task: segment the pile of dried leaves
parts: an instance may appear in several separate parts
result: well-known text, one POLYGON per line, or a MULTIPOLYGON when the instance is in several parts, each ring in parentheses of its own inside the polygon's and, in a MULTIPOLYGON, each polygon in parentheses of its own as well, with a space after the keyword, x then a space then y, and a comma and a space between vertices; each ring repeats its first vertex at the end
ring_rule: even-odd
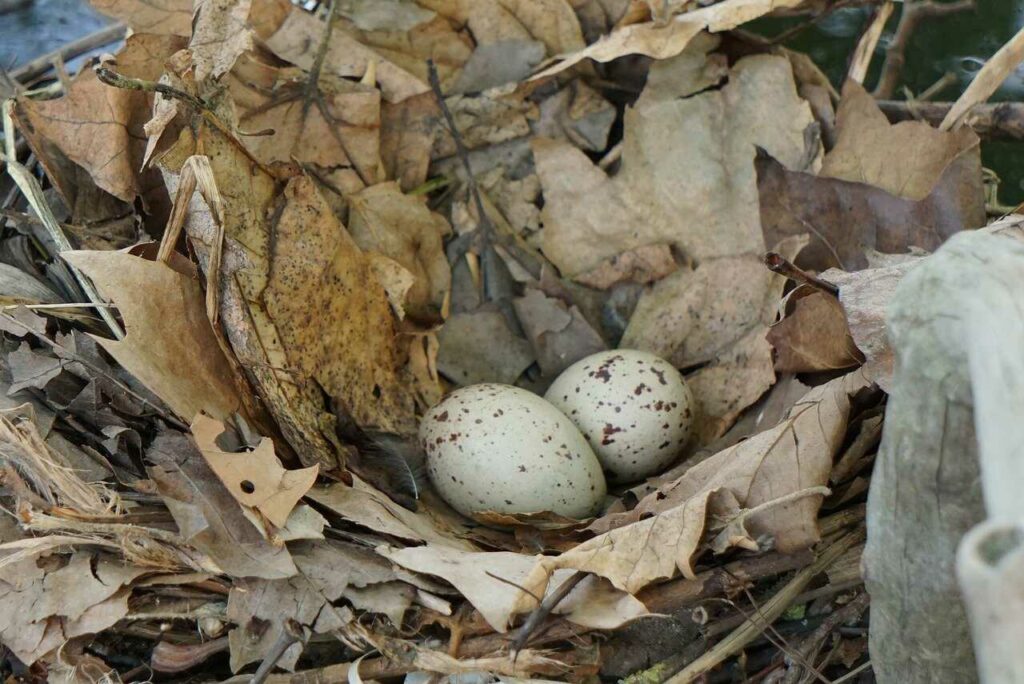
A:
POLYGON ((0 256, 0 404, 0 642, 15 673, 33 679, 225 679, 233 673, 309 670, 303 681, 467 674, 578 680, 597 675, 687 682, 744 651, 729 667, 791 681, 852 668, 867 657, 859 618, 867 606, 859 575, 864 497, 879 436, 892 360, 884 329, 884 306, 904 272, 952 233, 986 223, 978 138, 968 127, 944 131, 916 121, 892 124, 855 79, 837 93, 809 59, 732 29, 769 11, 798 10, 799 0, 647 3, 627 0, 341 0, 312 11, 280 0, 135 0, 92 0, 131 29, 123 48, 53 86, 23 92, 4 105, 7 182, 0 256), (586 521, 513 520, 501 531, 459 517, 428 490, 410 492, 400 448, 415 438, 418 416, 454 386, 492 380, 542 391, 561 370, 591 352, 618 346, 655 351, 684 372, 701 408, 693 441, 674 469, 616 495, 601 517, 586 521))

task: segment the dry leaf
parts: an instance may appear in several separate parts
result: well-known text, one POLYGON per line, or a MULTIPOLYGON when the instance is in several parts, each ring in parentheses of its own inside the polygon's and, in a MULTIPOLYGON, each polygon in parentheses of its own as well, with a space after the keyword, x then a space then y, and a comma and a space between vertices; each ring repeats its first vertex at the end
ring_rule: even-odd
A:
POLYGON ((610 179, 580 151, 568 143, 537 139, 532 146, 544 192, 544 254, 569 278, 596 267, 603 260, 644 245, 671 244, 687 257, 696 259, 764 252, 764 241, 757 227, 756 184, 753 162, 755 144, 775 150, 789 167, 800 168, 805 156, 804 130, 814 121, 806 104, 797 97, 788 61, 764 54, 740 60, 730 72, 725 71, 718 56, 706 54, 716 43, 708 38, 675 59, 654 64, 643 95, 626 114, 621 171, 610 179), (727 76, 729 82, 720 89, 699 92, 727 76))
POLYGON ((235 499, 244 506, 257 510, 276 527, 283 528, 297 503, 315 482, 319 468, 318 464, 300 470, 285 470, 274 452, 273 442, 265 436, 251 452, 233 453, 223 451, 217 444, 217 437, 225 430, 224 423, 200 414, 195 416, 190 427, 193 438, 207 463, 235 499))
POLYGON ((844 369, 860 365, 865 358, 852 339, 843 307, 834 295, 802 286, 789 295, 788 300, 793 308, 783 319, 772 327, 767 338, 776 352, 775 369, 780 372, 809 372, 844 369))
MULTIPOLYGON (((502 633, 507 631, 511 617, 529 602, 534 604, 525 610, 536 607, 536 602, 519 589, 536 562, 533 556, 508 552, 467 552, 448 547, 427 545, 400 549, 380 547, 377 552, 401 566, 414 571, 438 576, 450 582, 480 613, 492 628, 502 633)), ((595 628, 612 629, 647 614, 646 608, 634 597, 614 589, 602 580, 592 577, 579 584, 555 609, 555 613, 564 615, 571 621, 595 628)), ((566 571, 556 573, 549 588, 552 592, 573 573, 566 571)))
POLYGON ((581 49, 584 45, 578 21, 569 2, 565 0, 418 0, 418 4, 429 8, 450 19, 459 25, 467 25, 477 44, 484 45, 507 40, 538 40, 543 43, 551 55, 581 49))
MULTIPOLYGON (((429 92, 429 87, 424 81, 398 66, 336 27, 333 32, 323 65, 324 72, 344 78, 361 79, 372 62, 382 96, 389 102, 399 102, 415 95, 429 92)), ((316 49, 320 43, 324 27, 321 21, 311 14, 299 8, 293 8, 273 33, 265 37, 266 45, 278 56, 306 70, 312 69, 316 49)))
POLYGON ((762 225, 767 243, 797 234, 811 234, 811 242, 795 261, 802 268, 819 271, 834 267, 855 271, 867 266, 866 252, 872 249, 887 253, 904 253, 915 247, 932 251, 951 235, 961 230, 979 227, 984 221, 984 210, 978 215, 976 203, 963 204, 957 201, 959 190, 947 182, 952 166, 928 196, 920 202, 897 197, 872 186, 788 170, 769 156, 763 155, 757 159, 762 225))
POLYGON ((585 318, 577 306, 569 306, 561 300, 544 294, 541 290, 531 287, 526 290, 525 296, 514 299, 513 304, 518 319, 531 345, 543 375, 551 380, 575 362, 589 355, 609 348, 601 336, 585 318))
POLYGON ((115 18, 130 26, 135 34, 168 34, 189 37, 192 32, 193 0, 90 0, 90 4, 98 11, 115 18))
POLYGON ((638 247, 606 259, 588 271, 574 277, 580 284, 599 289, 607 289, 619 283, 630 282, 641 284, 650 284, 667 276, 678 269, 669 244, 656 244, 638 247))
POLYGON ((287 548, 275 546, 266 540, 244 513, 240 506, 205 462, 195 444, 183 434, 167 429, 157 437, 147 451, 148 473, 176 522, 181 539, 212 559, 215 570, 237 577, 253 577, 269 579, 287 578, 297 572, 287 548))
POLYGON ((585 48, 565 56, 559 61, 536 75, 534 79, 546 77, 562 71, 588 58, 601 62, 607 62, 629 54, 640 54, 659 59, 669 59, 681 53, 700 32, 706 30, 712 33, 727 31, 775 10, 796 7, 804 0, 724 0, 711 6, 677 15, 665 23, 655 21, 630 25, 618 28, 585 48))
POLYGON ((63 257, 86 274, 106 296, 115 303, 125 323, 127 335, 121 342, 97 337, 92 338, 178 414, 187 421, 202 412, 222 421, 242 410, 238 382, 222 351, 205 312, 204 295, 194 273, 180 272, 161 262, 151 261, 123 252, 76 251, 64 253, 63 257))
POLYGON ((349 231, 359 248, 368 252, 378 252, 396 261, 414 276, 414 282, 406 299, 406 310, 416 318, 439 319, 442 305, 451 285, 451 271, 444 251, 443 237, 450 232, 450 227, 443 217, 430 211, 422 199, 404 194, 395 182, 387 182, 370 187, 349 197, 349 231))
POLYGON ((435 96, 431 91, 406 99, 400 103, 383 102, 380 126, 380 154, 387 178, 397 181, 404 192, 412 191, 427 181, 431 150, 435 136, 440 129, 440 113, 435 96))
MULTIPOLYGON (((58 163, 47 150, 52 146, 74 163, 86 170, 98 187, 125 202, 130 202, 143 191, 139 176, 145 147, 144 125, 150 115, 151 97, 145 92, 115 88, 101 83, 92 69, 82 69, 73 80, 69 92, 62 97, 50 100, 19 98, 14 112, 21 129, 60 190, 68 206, 74 208, 77 189, 69 186, 72 180, 58 170, 58 163)), ((125 47, 116 58, 119 70, 127 76, 144 78, 152 75, 153 64, 158 64, 184 44, 179 38, 135 35, 128 38, 125 47)))
POLYGON ((379 132, 381 115, 379 91, 375 88, 330 76, 321 78, 318 84, 318 101, 309 101, 307 91, 307 75, 299 69, 277 67, 261 59, 254 53, 246 52, 237 60, 228 80, 230 92, 238 111, 239 127, 246 131, 266 133, 247 137, 244 145, 255 157, 268 166, 286 168, 282 175, 295 175, 295 164, 313 164, 325 170, 343 167, 354 172, 354 177, 337 190, 347 193, 376 182, 380 163, 379 132))
POLYGON ((202 84, 209 79, 215 80, 230 70, 239 56, 253 47, 253 32, 248 23, 251 0, 194 0, 194 9, 191 40, 189 46, 192 56, 196 82, 202 84))
POLYGON ((361 427, 409 435, 415 430, 412 399, 403 387, 399 341, 385 290, 375 278, 369 259, 361 252, 325 202, 312 179, 302 176, 292 179, 281 193, 276 192, 273 177, 253 161, 238 141, 220 129, 200 124, 198 142, 187 129, 159 163, 176 173, 199 144, 208 152, 215 182, 223 197, 223 229, 219 228, 206 206, 194 199, 185 227, 205 270, 223 231, 224 253, 220 271, 207 276, 219 288, 220 320, 239 361, 249 372, 288 441, 306 465, 319 462, 330 469, 345 455, 336 448, 335 419, 325 404, 324 397, 361 427))
POLYGON ((458 537, 439 520, 426 505, 415 513, 399 505, 383 494, 354 475, 352 487, 339 483, 323 487, 315 487, 308 492, 308 498, 347 520, 367 528, 390 536, 415 542, 427 542, 434 546, 445 546, 465 550, 475 550, 472 544, 458 537))
POLYGON ((107 629, 128 613, 127 599, 130 592, 121 589, 148 570, 140 567, 125 565, 104 556, 97 557, 88 552, 77 551, 65 565, 46 574, 32 562, 9 566, 0 570, 0 639, 24 664, 29 665, 74 637, 107 629))
POLYGON ((946 192, 950 192, 972 224, 978 223, 984 212, 979 138, 969 127, 953 132, 939 131, 918 120, 891 124, 879 108, 874 98, 858 84, 851 81, 845 85, 836 118, 837 145, 824 157, 821 175, 876 186, 893 195, 916 201, 926 199, 943 178, 946 192))
POLYGON ((461 313, 451 316, 438 334, 439 348, 437 356, 437 368, 443 375, 459 385, 470 385, 485 382, 512 384, 536 360, 530 342, 512 332, 503 313, 499 310, 479 309, 470 313, 461 313))
POLYGON ((886 324, 887 308, 900 281, 920 261, 921 257, 903 255, 898 259, 891 258, 879 266, 849 273, 831 269, 823 273, 822 277, 840 288, 839 301, 845 314, 853 340, 866 358, 863 370, 864 374, 886 391, 890 391, 895 359, 886 324))
MULTIPOLYGON (((591 526, 595 531, 610 530, 557 557, 542 558, 522 585, 537 595, 549 586, 552 572, 567 568, 589 572, 607 578, 615 587, 633 594, 654 581, 670 578, 678 572, 693 578, 693 558, 711 522, 709 515, 742 516, 743 534, 731 542, 746 545, 761 537, 772 537, 776 548, 784 553, 807 547, 818 539, 817 514, 835 453, 845 434, 851 396, 870 384, 858 371, 811 390, 790 412, 788 418, 779 425, 719 453, 687 471, 683 476, 643 499, 633 511, 600 519, 591 526)), ((519 610, 528 609, 528 600, 520 600, 519 610)))

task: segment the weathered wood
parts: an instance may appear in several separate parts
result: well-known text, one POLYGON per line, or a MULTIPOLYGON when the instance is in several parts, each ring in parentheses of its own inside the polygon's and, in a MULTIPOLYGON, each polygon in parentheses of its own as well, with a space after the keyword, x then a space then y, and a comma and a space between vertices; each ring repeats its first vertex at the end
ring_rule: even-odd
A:
POLYGON ((1003 329, 1020 324, 1021 310, 1009 304, 1024 291, 1024 234, 1020 216, 989 228, 957 235, 904 278, 890 307, 888 320, 897 358, 893 392, 888 404, 882 444, 874 472, 868 504, 868 541, 864 558, 867 586, 872 599, 870 651, 879 682, 955 684, 978 681, 967 619, 954 573, 956 547, 965 533, 985 518, 975 428, 975 394, 972 390, 968 348, 980 335, 999 344, 1003 329), (984 331, 973 313, 984 303, 999 307, 999 315, 987 317, 984 331))

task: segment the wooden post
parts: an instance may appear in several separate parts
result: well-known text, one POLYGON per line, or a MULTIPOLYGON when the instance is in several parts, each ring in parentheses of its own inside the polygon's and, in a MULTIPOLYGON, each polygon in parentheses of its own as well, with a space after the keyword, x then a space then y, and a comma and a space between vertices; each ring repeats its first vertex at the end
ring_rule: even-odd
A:
MULTIPOLYGON (((866 584, 871 595, 870 655, 879 683, 961 684, 978 681, 967 616, 954 572, 957 546, 966 533, 985 518, 978 436, 986 448, 992 436, 1024 422, 1024 379, 1005 362, 1024 351, 1024 283, 1024 218, 1012 217, 988 228, 959 234, 910 272, 900 285, 889 310, 888 323, 897 358, 893 387, 886 414, 885 431, 868 498, 868 540, 864 558, 866 584), (979 433, 976 437, 976 406, 1002 405, 1006 409, 978 421, 979 433), (1001 362, 991 360, 994 348, 1002 349, 1001 362), (992 377, 1004 376, 1002 383, 992 384, 992 377)), ((1024 462, 1005 461, 986 474, 986 487, 1005 493, 1017 487, 1018 506, 1024 498, 1019 492, 1024 462)), ((1018 638, 1015 658, 1024 657, 1024 643, 1018 638)), ((989 679, 985 682, 1008 682, 1020 679, 989 679)), ((986 593, 971 590, 971 600, 986 593)), ((995 507, 1008 516, 1010 508, 995 507)))

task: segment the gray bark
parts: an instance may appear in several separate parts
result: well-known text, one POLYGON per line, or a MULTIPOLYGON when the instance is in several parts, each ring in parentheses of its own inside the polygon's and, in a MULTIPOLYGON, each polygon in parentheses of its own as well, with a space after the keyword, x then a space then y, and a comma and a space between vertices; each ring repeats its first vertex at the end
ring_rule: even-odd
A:
MULTIPOLYGON (((975 425, 975 404, 968 349, 980 339, 1002 344, 1002 330, 1022 314, 1007 303, 1024 293, 1024 244, 1018 218, 986 229, 956 235, 905 277, 890 306, 888 322, 896 354, 896 369, 885 421, 884 433, 868 500, 868 540, 864 558, 866 584, 871 597, 870 655, 879 682, 961 684, 978 680, 967 618, 954 572, 957 546, 965 533, 985 518, 975 425), (979 317, 973 314, 982 306, 994 306, 999 315, 979 317)), ((995 480, 1007 476, 1006 472, 990 474, 995 480)))

